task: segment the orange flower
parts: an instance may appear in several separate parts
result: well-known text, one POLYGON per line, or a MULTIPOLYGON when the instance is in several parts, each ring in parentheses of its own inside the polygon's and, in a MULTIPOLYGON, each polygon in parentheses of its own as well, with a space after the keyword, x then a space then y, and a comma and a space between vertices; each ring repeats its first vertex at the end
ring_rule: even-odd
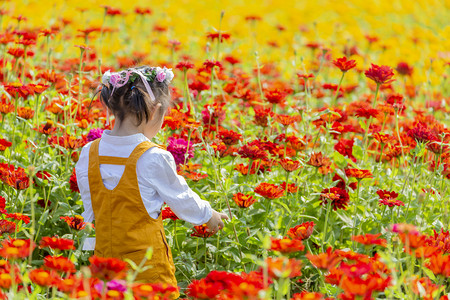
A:
POLYGON ((238 206, 242 208, 247 208, 251 205, 256 202, 257 199, 254 198, 250 195, 246 195, 240 192, 233 195, 233 199, 238 206))
POLYGON ((34 242, 29 239, 23 240, 25 239, 7 239, 2 241, 0 251, 0 256, 9 259, 27 258, 33 251, 36 246, 34 242))
POLYGON ((294 252, 303 251, 305 247, 300 239, 294 239, 292 240, 287 238, 277 239, 272 238, 271 241, 271 246, 270 250, 282 252, 280 253, 290 253, 294 252))
POLYGON ((303 240, 309 238, 313 232, 314 230, 314 226, 315 226, 314 222, 310 221, 311 222, 306 222, 298 225, 288 230, 287 235, 294 239, 299 239, 303 240))
POLYGON ((417 278, 419 277, 414 277, 411 282, 410 287, 414 294, 420 295, 420 297, 427 300, 432 300, 436 298, 432 295, 439 290, 439 286, 435 284, 427 277, 417 278), (419 289, 419 286, 423 288, 419 289))
POLYGON ((373 135, 373 136, 378 142, 382 144, 387 144, 391 139, 392 141, 392 137, 388 134, 378 133, 378 132, 373 135))
POLYGON ((12 146, 12 143, 4 139, 0 139, 0 151, 3 151, 12 146))
POLYGON ((33 118, 34 114, 34 110, 28 107, 19 107, 18 106, 17 111, 18 116, 24 119, 29 119, 33 118))
POLYGON ((331 172, 331 160, 327 157, 324 156, 321 152, 317 153, 313 152, 309 160, 306 164, 319 168, 319 172, 324 175, 325 175, 331 172))
POLYGON ((310 253, 307 253, 306 256, 311 262, 313 265, 320 269, 327 270, 329 270, 336 266, 343 258, 338 256, 336 253, 332 252, 332 248, 330 246, 326 251, 325 253, 319 253, 318 255, 314 255, 310 253))
MULTIPOLYGON (((287 192, 292 194, 297 193, 298 190, 298 186, 295 185, 295 183, 291 183, 287 185, 287 192)), ((282 182, 279 187, 285 191, 286 191, 286 182, 282 182)))
POLYGON ((65 216, 60 217, 60 219, 65 221, 68 224, 70 228, 77 230, 81 230, 85 228, 86 223, 83 220, 85 219, 81 216, 77 215, 73 217, 65 216))
POLYGON ((356 236, 352 236, 352 240, 353 240, 364 245, 379 245, 383 247, 386 247, 387 245, 387 241, 384 239, 378 239, 378 237, 382 234, 380 233, 376 234, 368 234, 356 236))
POLYGON ((370 78, 371 79, 377 83, 377 85, 387 84, 392 82, 396 80, 391 78, 395 75, 394 74, 393 69, 388 66, 379 66, 371 63, 371 67, 367 70, 365 72, 366 77, 370 78))
POLYGON ((254 123, 259 126, 263 127, 267 127, 268 125, 268 118, 274 116, 274 114, 271 110, 270 108, 266 109, 260 108, 255 108, 254 110, 255 114, 255 118, 254 123))
POLYGON ((0 220, 0 236, 1 236, 5 233, 13 234, 16 230, 16 225, 15 223, 8 220, 0 220))
POLYGON ((30 272, 29 273, 29 277, 32 282, 41 286, 48 287, 56 285, 58 281, 59 277, 54 271, 50 270, 46 270, 38 268, 39 269, 35 269, 30 272))
POLYGON ((345 172, 346 176, 355 178, 358 180, 366 178, 372 178, 372 174, 369 170, 353 169, 346 169, 345 172))
POLYGON ((265 91, 264 95, 266 99, 269 103, 276 104, 280 104, 284 102, 286 97, 286 92, 276 87, 275 88, 271 88, 265 91))
POLYGON ((93 277, 98 278, 101 280, 111 281, 110 280, 123 278, 126 274, 127 268, 127 264, 123 261, 119 259, 115 258, 104 258, 94 255, 89 258, 91 264, 89 267, 91 271, 93 277))
POLYGON ((302 291, 301 293, 297 293, 292 296, 291 300, 325 300, 324 295, 318 292, 312 292, 302 291))
POLYGON ((5 95, 3 95, 1 96, 0 105, 0 113, 5 114, 7 114, 14 111, 14 106, 12 102, 7 101, 7 99, 5 95))
POLYGON ((73 150, 78 148, 84 146, 85 142, 85 140, 81 138, 82 139, 77 139, 76 137, 65 134, 64 135, 60 137, 54 136, 48 138, 48 144, 53 145, 57 144, 62 147, 73 150))
POLYGON ((288 158, 282 158, 284 159, 280 159, 278 162, 282 167, 285 171, 290 172, 294 171, 300 168, 300 166, 301 166, 299 161, 294 161, 288 158))
POLYGON ((222 140, 225 145, 229 145, 228 146, 237 144, 242 138, 242 135, 238 133, 231 130, 221 129, 223 130, 220 130, 217 136, 218 138, 222 140))
POLYGON ((264 183, 261 183, 254 189, 255 193, 256 193, 266 198, 270 199, 274 199, 282 197, 284 193, 284 191, 277 186, 278 185, 262 182, 264 183))
POLYGON ((238 154, 243 158, 248 158, 252 160, 261 159, 266 159, 268 156, 267 152, 264 151, 260 146, 256 145, 244 145, 239 149, 238 154))
POLYGON ((193 230, 194 232, 190 235, 193 236, 205 238, 211 237, 213 234, 212 232, 208 230, 208 228, 206 224, 202 224, 204 225, 194 226, 193 230))
POLYGON ((356 66, 356 61, 354 60, 348 60, 347 57, 343 57, 335 60, 333 60, 333 64, 340 69, 344 73, 353 68, 356 66))
POLYGON ((424 265, 429 269, 436 275, 441 275, 445 277, 450 277, 450 256, 446 255, 442 255, 441 253, 436 253, 430 257, 430 261, 424 265))
POLYGON ((51 269, 64 273, 73 273, 77 270, 75 270, 75 266, 73 262, 67 258, 62 256, 46 256, 44 259, 44 266, 51 269))
POLYGON ((62 250, 75 250, 74 244, 74 240, 61 238, 54 236, 56 237, 43 237, 40 242, 39 247, 42 248, 49 247, 47 248, 62 250))
MULTIPOLYGON (((12 278, 10 274, 8 273, 0 273, 0 287, 4 289, 9 289, 11 287, 12 283, 12 278)), ((5 299, 7 298, 3 298, 1 299, 5 299)))
POLYGON ((49 85, 39 84, 30 84, 30 85, 33 90, 35 94, 40 94, 44 92, 44 91, 50 87, 49 85))
POLYGON ((274 120, 284 126, 288 126, 296 122, 300 121, 301 117, 299 116, 292 116, 288 115, 276 114, 274 120))
POLYGON ((290 259, 283 257, 274 258, 268 257, 265 262, 267 263, 269 277, 274 278, 292 278, 296 277, 301 276, 301 261, 294 259, 290 259))
POLYGON ((139 283, 137 284, 133 284, 132 288, 133 294, 138 300, 143 299, 171 299, 175 296, 177 291, 178 291, 178 287, 173 286, 165 284, 157 283, 139 283))

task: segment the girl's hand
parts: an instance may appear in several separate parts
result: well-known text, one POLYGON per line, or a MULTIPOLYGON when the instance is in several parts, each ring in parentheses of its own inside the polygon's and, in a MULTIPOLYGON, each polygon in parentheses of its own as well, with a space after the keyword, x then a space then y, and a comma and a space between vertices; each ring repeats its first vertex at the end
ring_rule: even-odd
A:
POLYGON ((222 213, 216 212, 218 211, 213 210, 212 216, 208 222, 206 224, 208 228, 208 232, 209 231, 213 233, 216 233, 224 227, 224 223, 223 223, 222 219, 229 219, 227 215, 222 213))

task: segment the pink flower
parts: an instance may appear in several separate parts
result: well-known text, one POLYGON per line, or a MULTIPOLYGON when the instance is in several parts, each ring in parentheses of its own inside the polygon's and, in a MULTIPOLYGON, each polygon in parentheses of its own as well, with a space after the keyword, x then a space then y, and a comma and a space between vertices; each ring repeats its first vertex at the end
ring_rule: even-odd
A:
POLYGON ((162 82, 164 81, 166 76, 165 72, 161 72, 157 74, 156 77, 157 81, 162 82))
POLYGON ((117 84, 121 77, 120 76, 118 73, 114 73, 112 74, 111 75, 109 81, 111 85, 115 86, 117 84))

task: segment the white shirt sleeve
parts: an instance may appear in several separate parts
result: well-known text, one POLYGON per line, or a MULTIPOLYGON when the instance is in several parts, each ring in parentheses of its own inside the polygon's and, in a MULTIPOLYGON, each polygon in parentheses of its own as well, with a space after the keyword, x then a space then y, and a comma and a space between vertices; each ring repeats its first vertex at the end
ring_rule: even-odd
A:
POLYGON ((84 212, 82 214, 85 222, 92 222, 94 219, 94 213, 92 207, 88 175, 89 151, 90 144, 82 148, 79 159, 75 167, 77 178, 77 182, 84 208, 84 212))
POLYGON ((146 152, 142 156, 152 156, 151 159, 145 159, 146 164, 142 170, 144 184, 150 185, 169 206, 172 210, 179 218, 196 225, 201 225, 209 221, 212 215, 212 209, 208 201, 202 200, 199 195, 190 189, 183 177, 177 174, 175 161, 171 153, 161 149, 156 151, 146 152))
MULTIPOLYGON (((77 182, 83 204, 84 210, 82 216, 85 222, 93 222, 94 218, 94 213, 92 207, 88 176, 88 163, 89 146, 86 146, 82 148, 79 159, 75 167, 77 178, 77 182)), ((85 240, 82 246, 82 250, 95 250, 95 238, 89 237, 85 239, 85 240)))

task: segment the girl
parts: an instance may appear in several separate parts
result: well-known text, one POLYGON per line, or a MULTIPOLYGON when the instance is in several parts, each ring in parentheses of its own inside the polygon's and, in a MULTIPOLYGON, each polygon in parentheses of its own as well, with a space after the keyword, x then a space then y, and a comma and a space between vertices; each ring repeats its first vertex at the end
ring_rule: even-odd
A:
MULTIPOLYGON (((105 130, 100 138, 84 146, 76 166, 77 179, 85 211, 83 215, 86 222, 96 221, 95 255, 102 257, 115 257, 123 260, 127 258, 138 264, 144 259, 147 248, 152 247, 153 251, 152 258, 145 263, 151 267, 137 276, 136 280, 165 283, 176 286, 175 269, 171 252, 166 240, 161 215, 161 206, 165 201, 178 217, 195 225, 207 224, 208 230, 214 233, 224 226, 222 219, 229 219, 226 215, 214 211, 208 202, 203 200, 189 188, 183 177, 177 175, 173 156, 150 141, 161 128, 165 114, 170 104, 169 84, 173 77, 171 69, 140 67, 114 73, 106 72, 103 77, 100 98, 103 103, 115 116, 115 124, 113 130, 105 130)), ((89 251, 89 246, 85 244, 84 249, 89 251)))

